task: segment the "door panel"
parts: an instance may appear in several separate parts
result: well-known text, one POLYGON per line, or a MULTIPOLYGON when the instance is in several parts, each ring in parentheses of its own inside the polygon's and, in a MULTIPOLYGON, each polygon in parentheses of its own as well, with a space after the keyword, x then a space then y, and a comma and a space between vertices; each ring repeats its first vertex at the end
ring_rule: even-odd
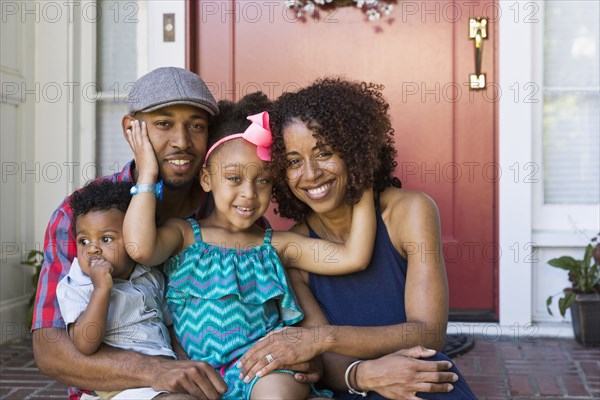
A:
MULTIPOLYGON (((351 79, 384 84, 383 94, 389 102, 398 153, 396 174, 406 188, 425 192, 435 200, 440 210, 444 250, 449 281, 451 311, 463 319, 489 320, 497 317, 497 290, 496 187, 498 170, 496 166, 496 119, 498 95, 493 84, 496 79, 496 1, 468 2, 444 1, 410 2, 412 9, 398 4, 390 20, 377 24, 366 22, 363 14, 352 8, 341 8, 334 13, 323 13, 320 21, 298 22, 291 12, 285 13, 281 2, 228 2, 201 1, 196 9, 196 32, 190 32, 198 46, 192 53, 192 63, 217 97, 235 100, 250 92, 261 90, 274 99, 285 91, 295 90, 322 76, 343 76, 351 79), (489 16, 488 37, 484 42, 482 70, 486 74, 489 90, 468 91, 468 75, 475 72, 473 41, 468 39, 468 17, 489 16)), ((431 250, 415 244, 424 258, 431 250)), ((274 227, 288 227, 290 222, 275 222, 274 227)))

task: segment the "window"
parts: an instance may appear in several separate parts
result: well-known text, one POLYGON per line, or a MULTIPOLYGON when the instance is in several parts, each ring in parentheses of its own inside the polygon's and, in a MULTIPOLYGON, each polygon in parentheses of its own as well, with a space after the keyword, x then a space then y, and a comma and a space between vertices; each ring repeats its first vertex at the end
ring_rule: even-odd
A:
POLYGON ((146 18, 140 18, 145 6, 144 2, 129 1, 125 2, 117 2, 113 0, 99 0, 97 4, 100 11, 97 26, 97 90, 99 90, 96 106, 96 151, 97 171, 98 175, 104 175, 120 171, 123 167, 132 157, 130 148, 123 136, 121 126, 121 119, 127 112, 126 96, 138 76, 138 71, 145 72, 146 68, 144 61, 139 55, 146 53, 142 47, 144 43, 144 30, 140 28, 146 18))
POLYGON ((543 203, 551 205, 573 205, 598 204, 600 200, 600 168, 599 79, 600 75, 599 62, 599 1, 548 1, 544 3, 543 76, 542 147, 543 173, 543 203))
POLYGON ((534 38, 532 59, 534 64, 534 86, 539 87, 539 96, 533 105, 533 146, 535 167, 532 191, 533 197, 533 240, 541 246, 563 246, 567 243, 577 246, 599 230, 600 210, 600 99, 599 78, 600 74, 599 3, 595 1, 538 1, 542 18, 531 27, 534 38))
POLYGON ((140 0, 96 0, 100 14, 96 28, 96 44, 97 64, 96 79, 99 92, 96 104, 96 135, 95 158, 98 166, 97 171, 98 175, 108 174, 120 171, 126 163, 132 159, 132 153, 122 133, 121 119, 127 112, 126 97, 136 79, 153 69, 163 66, 185 67, 185 0, 144 1, 140 0), (164 33, 165 15, 171 15, 170 21, 174 21, 174 40, 165 40, 164 33))

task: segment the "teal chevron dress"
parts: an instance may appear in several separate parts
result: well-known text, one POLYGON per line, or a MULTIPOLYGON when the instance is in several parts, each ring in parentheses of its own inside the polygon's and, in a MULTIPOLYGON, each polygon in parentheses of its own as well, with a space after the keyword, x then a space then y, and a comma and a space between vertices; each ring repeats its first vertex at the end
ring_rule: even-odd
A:
POLYGON ((249 397, 256 379, 248 384, 239 379, 240 370, 235 366, 238 359, 259 339, 271 331, 300 321, 304 316, 288 283, 285 271, 271 243, 272 229, 266 229, 263 245, 243 250, 219 247, 203 242, 197 220, 187 219, 193 227, 195 242, 165 263, 164 270, 168 280, 166 297, 172 316, 177 337, 190 358, 207 362, 220 372, 229 388, 223 399, 240 399, 249 397))

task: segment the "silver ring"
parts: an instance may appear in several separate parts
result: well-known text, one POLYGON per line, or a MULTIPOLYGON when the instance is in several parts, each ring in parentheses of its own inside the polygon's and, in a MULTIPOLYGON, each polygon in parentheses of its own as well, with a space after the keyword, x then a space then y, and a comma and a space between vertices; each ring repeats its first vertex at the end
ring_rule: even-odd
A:
POLYGON ((273 362, 274 360, 273 356, 271 354, 267 354, 265 357, 267 361, 269 364, 273 362))

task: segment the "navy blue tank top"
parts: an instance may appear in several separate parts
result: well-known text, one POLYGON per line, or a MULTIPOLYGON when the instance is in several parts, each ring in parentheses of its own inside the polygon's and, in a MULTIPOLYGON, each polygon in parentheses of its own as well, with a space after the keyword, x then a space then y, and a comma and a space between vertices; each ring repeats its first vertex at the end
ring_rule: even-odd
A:
MULTIPOLYGON (((407 268, 407 259, 401 256, 392 243, 381 215, 379 197, 377 197, 376 206, 377 229, 374 250, 369 266, 364 271, 342 276, 326 276, 309 273, 309 287, 329 321, 333 325, 362 326, 383 326, 407 322, 404 302, 407 268)), ((417 393, 417 397, 430 400, 476 400, 477 398, 454 364, 450 371, 458 374, 459 380, 454 383, 454 389, 448 393, 417 393)), ((384 400, 382 396, 372 391, 366 398, 343 391, 334 393, 337 400, 384 400)), ((451 361, 445 354, 437 352, 435 356, 425 359, 433 361, 451 361)), ((312 228, 307 224, 311 238, 319 238, 312 228)))
MULTIPOLYGON (((381 215, 379 200, 377 197, 376 206, 377 229, 373 254, 368 268, 356 273, 340 276, 327 276, 309 273, 309 287, 331 324, 336 325, 365 326, 380 326, 391 325, 406 322, 406 316, 404 300, 407 268, 407 260, 401 256, 392 243, 381 215)), ((307 224, 311 238, 319 238, 312 228, 307 224)))

